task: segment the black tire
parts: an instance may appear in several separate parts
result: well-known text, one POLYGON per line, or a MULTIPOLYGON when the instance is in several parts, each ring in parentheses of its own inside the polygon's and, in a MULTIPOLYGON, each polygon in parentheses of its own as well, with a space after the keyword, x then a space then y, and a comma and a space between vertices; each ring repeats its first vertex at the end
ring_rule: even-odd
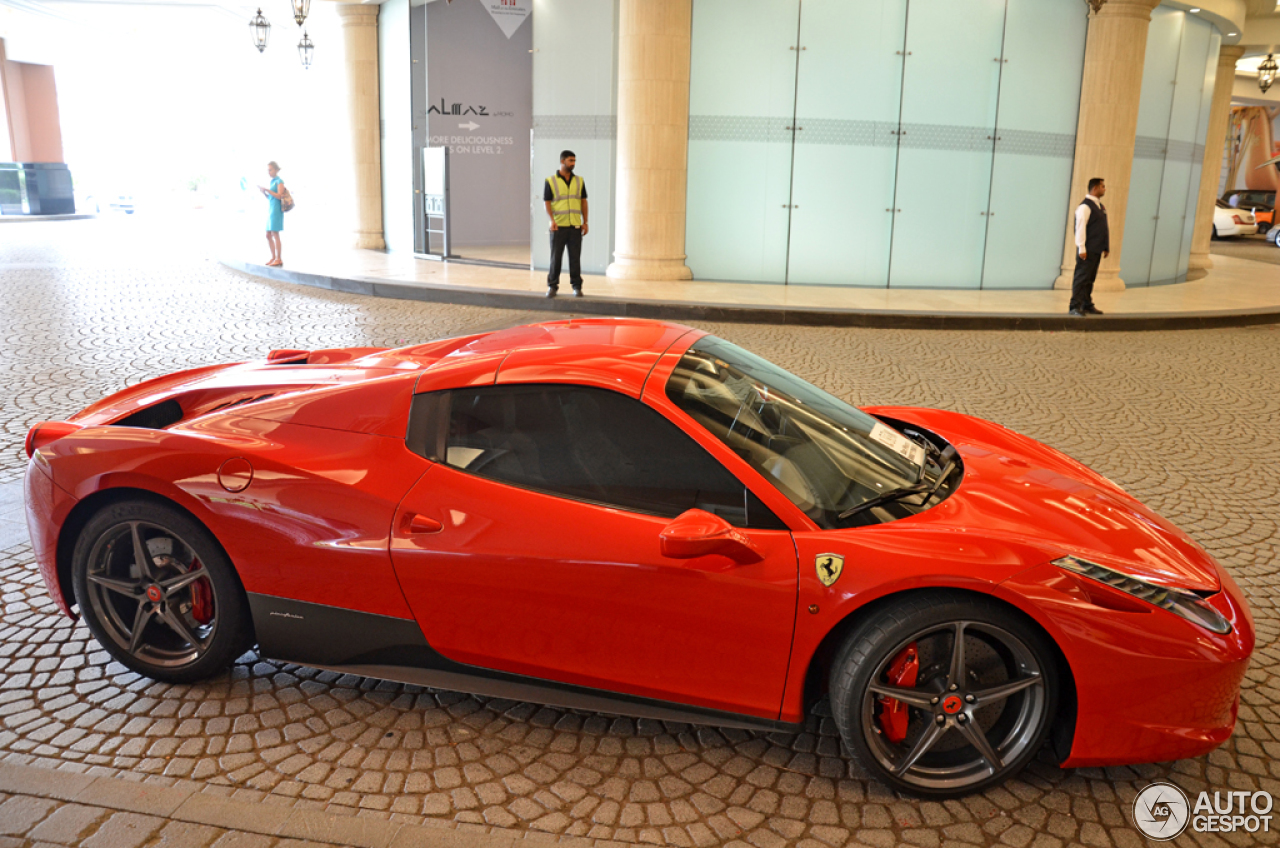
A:
POLYGON ((92 516, 82 531, 73 550, 73 589, 81 614, 94 637, 115 659, 139 674, 165 682, 184 683, 203 679, 223 671, 252 644, 252 627, 244 590, 228 558, 206 528, 175 507, 139 499, 111 504, 92 516))
POLYGON ((982 596, 929 592, 909 597, 878 611, 850 635, 831 667, 829 683, 833 716, 846 746, 868 771, 902 792, 927 797, 956 797, 982 791, 1015 775, 1034 757, 1044 743, 1056 714, 1058 690, 1055 655, 1042 633, 1009 608, 982 596), (919 674, 914 688, 897 687, 908 716, 905 732, 880 717, 889 685, 886 670, 914 644, 919 674), (955 633, 965 634, 957 658, 955 633))
POLYGON ((1212 228, 1211 239, 1217 240, 1221 238, 1219 235, 1215 224, 1212 228))
POLYGON ((1275 246, 1280 247, 1280 227, 1278 227, 1273 229, 1269 232, 1269 236, 1275 246))

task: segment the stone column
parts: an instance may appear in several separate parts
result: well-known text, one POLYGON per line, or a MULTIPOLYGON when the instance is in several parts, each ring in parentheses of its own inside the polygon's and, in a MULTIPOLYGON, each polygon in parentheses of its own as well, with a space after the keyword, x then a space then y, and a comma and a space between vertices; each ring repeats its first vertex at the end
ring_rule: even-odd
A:
MULTIPOLYGON (((1073 211, 1087 192, 1089 178, 1104 178, 1108 190, 1103 202, 1107 208, 1111 247, 1108 258, 1102 260, 1094 291, 1123 290, 1119 269, 1143 75, 1145 52, 1151 13, 1160 0, 1106 0, 1099 10, 1090 13, 1082 82, 1069 215, 1073 218, 1073 211)), ((1070 289, 1076 260, 1073 224, 1068 225, 1061 276, 1055 282, 1055 288, 1070 289)))
POLYGON ((1209 255, 1215 202, 1217 198, 1229 117, 1236 62, 1244 55, 1245 47, 1223 45, 1220 50, 1205 144, 1205 149, 1189 263, 1190 269, 1206 270, 1214 267, 1209 255))
POLYGON ((615 243, 614 260, 607 268, 608 277, 621 279, 668 280, 693 279, 685 263, 685 237, 692 0, 621 0, 619 12, 618 88, 615 243))
POLYGON ((364 249, 384 249, 381 187, 377 19, 379 6, 341 3, 337 8, 343 32, 346 55, 346 83, 356 210, 354 247, 364 249))

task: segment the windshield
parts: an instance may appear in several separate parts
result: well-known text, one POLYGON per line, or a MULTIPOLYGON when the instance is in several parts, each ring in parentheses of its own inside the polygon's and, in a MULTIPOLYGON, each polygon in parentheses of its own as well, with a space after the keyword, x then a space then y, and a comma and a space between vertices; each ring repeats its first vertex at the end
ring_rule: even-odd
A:
POLYGON ((765 360, 721 339, 707 336, 695 343, 679 362, 665 391, 672 401, 741 457, 822 527, 835 527, 864 522, 841 520, 842 513, 894 490, 919 486, 926 481, 926 449, 898 431, 765 360))

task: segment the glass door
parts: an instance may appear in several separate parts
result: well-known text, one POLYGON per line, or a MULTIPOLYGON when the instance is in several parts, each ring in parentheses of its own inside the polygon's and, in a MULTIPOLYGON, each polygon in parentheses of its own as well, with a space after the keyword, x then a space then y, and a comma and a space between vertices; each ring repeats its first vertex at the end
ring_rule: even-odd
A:
POLYGON ((1056 0, 1017 0, 1008 4, 999 90, 999 104, 982 288, 1049 288, 1059 273, 1064 239, 1075 198, 1069 198, 1087 17, 1076 6, 1056 0), (1049 32, 1056 34, 1052 39, 1042 35, 1049 32))
POLYGON ((892 248, 889 279, 892 287, 977 288, 981 281, 986 240, 1005 6, 1004 0, 913 0, 909 3, 902 102, 892 248))
POLYGON ((1121 259, 1121 277, 1128 286, 1148 285, 1152 278, 1152 261, 1161 204, 1161 191, 1166 163, 1169 126, 1176 75, 1184 12, 1160 7, 1152 12, 1144 64, 1142 91, 1137 120, 1137 134, 1124 223, 1121 259))
POLYGON ((785 280, 788 245, 798 28, 800 0, 698 0, 693 9, 686 237, 687 264, 699 279, 781 282, 785 280))
POLYGON ((887 287, 893 219, 892 212, 898 153, 898 136, 907 0, 803 0, 801 9, 792 192, 791 231, 786 282, 887 287))
MULTIPOLYGON (((1200 185, 1204 160, 1204 144, 1208 131, 1209 117, 1217 73, 1217 61, 1220 51, 1222 35, 1214 27, 1210 32, 1203 88, 1201 94, 1199 118, 1195 138, 1197 142, 1193 160, 1186 204, 1186 213, 1183 220, 1182 246, 1179 251, 1177 272, 1179 280, 1185 280, 1188 274, 1189 258, 1198 206, 1200 185)), ((1258 229, 1265 231, 1267 225, 1261 224, 1258 229)))
POLYGON ((1178 280, 1179 256, 1189 254, 1189 247, 1183 252, 1182 240, 1187 214, 1194 218, 1195 202, 1188 205, 1194 161, 1203 158, 1203 153, 1196 157, 1196 139, 1205 137, 1199 121, 1206 74, 1211 28, 1206 26, 1193 26, 1184 16, 1168 130, 1168 140, 1160 193, 1160 201, 1151 260, 1150 284, 1172 283, 1178 280))

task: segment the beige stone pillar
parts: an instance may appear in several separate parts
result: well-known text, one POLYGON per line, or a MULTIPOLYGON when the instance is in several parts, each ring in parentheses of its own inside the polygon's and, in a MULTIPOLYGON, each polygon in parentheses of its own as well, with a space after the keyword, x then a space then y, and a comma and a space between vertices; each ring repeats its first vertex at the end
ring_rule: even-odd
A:
POLYGON ((354 246, 363 249, 384 249, 382 214, 380 149, 377 18, 379 6, 341 3, 337 9, 343 32, 346 55, 346 81, 356 213, 354 246))
MULTIPOLYGON (((1087 192, 1088 180, 1096 176, 1105 179, 1108 190, 1103 202, 1107 208, 1111 248, 1108 257, 1102 260, 1094 291, 1123 290, 1119 270, 1141 92, 1146 44, 1151 13, 1160 0, 1107 0, 1098 11, 1090 13, 1082 81, 1069 216, 1087 192)), ((1069 223, 1061 272, 1054 287, 1070 289, 1076 260, 1073 225, 1069 223)))
POLYGON ((614 261, 607 268, 608 277, 623 279, 666 280, 693 279, 685 263, 685 236, 692 0, 621 0, 619 12, 618 90, 615 241, 614 261))
POLYGON ((1236 62, 1244 55, 1245 47, 1236 45, 1232 46, 1223 45, 1220 50, 1205 144, 1205 149, 1189 263, 1189 269, 1207 270, 1214 267, 1209 255, 1215 202, 1217 198, 1233 88, 1236 62))

